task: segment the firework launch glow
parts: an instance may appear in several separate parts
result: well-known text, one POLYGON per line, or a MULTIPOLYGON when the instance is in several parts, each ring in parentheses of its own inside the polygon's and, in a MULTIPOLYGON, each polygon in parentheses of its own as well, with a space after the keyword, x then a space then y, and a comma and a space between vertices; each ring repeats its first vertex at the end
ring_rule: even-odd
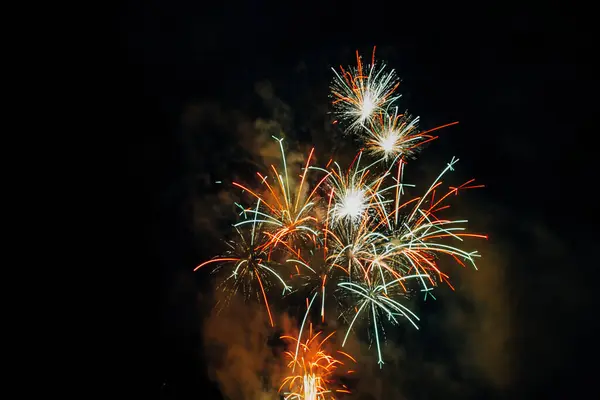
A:
MULTIPOLYGON (((261 302, 273 327, 273 301, 285 308, 288 294, 299 294, 306 299, 306 310, 297 338, 283 337, 296 345, 295 350, 287 352, 291 374, 284 379, 280 389, 287 399, 325 399, 349 392, 346 387, 333 390, 332 374, 342 363, 321 348, 333 333, 322 339, 322 331, 313 334, 311 307, 320 311, 319 323, 324 323, 328 314, 340 320, 344 331, 342 348, 351 333, 364 328, 376 350, 379 366, 384 364, 382 352, 384 324, 412 326, 419 330, 419 317, 410 309, 408 300, 420 292, 424 300, 435 299, 433 290, 444 283, 454 290, 443 267, 448 261, 476 268, 477 251, 469 248, 471 238, 488 238, 482 234, 467 232, 467 219, 447 219, 443 214, 451 205, 449 201, 464 190, 483 187, 471 180, 459 185, 444 185, 447 175, 455 169, 459 160, 453 157, 421 196, 408 198, 404 189, 416 186, 403 182, 407 161, 414 159, 425 143, 435 139, 431 132, 456 123, 450 123, 424 132, 418 129, 419 118, 399 113, 394 103, 400 97, 396 92, 399 82, 394 71, 375 63, 375 48, 369 64, 365 65, 357 51, 357 66, 335 71, 331 94, 335 123, 361 142, 362 147, 350 165, 344 168, 332 158, 324 166, 312 165, 317 149, 312 148, 301 165, 287 164, 284 138, 273 137, 281 152, 280 166, 271 165, 256 173, 256 184, 231 183, 247 199, 247 205, 237 204, 239 221, 233 225, 235 237, 227 241, 228 250, 220 256, 197 265, 196 270, 211 265, 222 279, 220 287, 230 295, 240 292, 261 302), (302 341, 302 332, 308 323, 308 337, 302 341)), ((340 350, 346 359, 355 359, 340 350)))
MULTIPOLYGON (((287 340, 295 347, 299 345, 299 354, 289 350, 284 355, 290 360, 287 366, 291 374, 285 377, 279 389, 284 395, 286 400, 291 399, 320 400, 332 397, 337 393, 351 393, 343 384, 333 389, 331 384, 336 385, 332 378, 339 368, 350 362, 357 362, 354 358, 345 352, 338 350, 337 353, 344 357, 346 363, 327 353, 323 348, 325 343, 334 335, 335 331, 323 338, 322 331, 313 334, 311 324, 309 336, 303 343, 300 339, 289 336, 282 336, 281 339, 287 340)), ((345 373, 352 373, 354 370, 348 369, 345 373)))
MULTIPOLYGON (((287 367, 292 373, 283 380, 278 392, 283 392, 285 399, 312 400, 321 400, 334 397, 335 393, 351 393, 344 384, 336 384, 332 377, 340 368, 351 362, 356 363, 355 359, 348 353, 338 350, 338 354, 342 355, 346 363, 329 354, 324 347, 327 341, 334 335, 335 331, 322 338, 323 331, 313 332, 313 326, 310 322, 308 336, 305 341, 301 341, 304 325, 302 326, 298 337, 288 336, 282 336, 281 339, 287 340, 296 351, 285 351, 285 355, 289 360, 287 367), (336 389, 331 385, 337 385, 336 389)), ((312 302, 307 305, 306 317, 310 310, 312 302)), ((353 370, 346 368, 346 374, 352 374, 353 370)))

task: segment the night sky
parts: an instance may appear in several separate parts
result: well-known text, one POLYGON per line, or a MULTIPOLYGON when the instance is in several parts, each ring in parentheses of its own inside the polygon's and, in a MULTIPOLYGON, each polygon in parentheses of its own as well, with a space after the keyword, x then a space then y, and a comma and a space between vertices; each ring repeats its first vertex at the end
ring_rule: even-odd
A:
MULTIPOLYGON (((340 141, 327 114, 328 90, 334 66, 354 64, 355 49, 367 57, 376 44, 378 58, 397 70, 401 79, 399 107, 420 116, 423 130, 456 120, 461 123, 445 130, 408 168, 410 179, 422 187, 454 156, 461 158, 456 179, 476 177, 487 189, 465 194, 454 207, 491 237, 479 247, 483 255, 480 272, 461 270, 452 276, 457 292, 441 294, 437 302, 422 307, 423 327, 420 332, 400 332, 401 342, 391 344, 387 351, 395 360, 380 373, 363 371, 354 398, 461 399, 567 398, 590 391, 597 359, 595 317, 589 283, 595 281, 597 260, 591 238, 597 179, 590 172, 590 105, 585 105, 587 70, 583 55, 590 31, 578 24, 574 10, 551 6, 523 8, 503 3, 487 8, 423 5, 370 8, 370 4, 279 6, 255 4, 145 1, 124 4, 118 18, 123 59, 120 73, 123 83, 115 103, 125 132, 120 141, 128 151, 128 183, 132 244, 129 268, 143 274, 132 293, 140 289, 132 314, 153 315, 153 322, 135 328, 148 342, 139 361, 144 367, 143 390, 166 399, 222 398, 223 384, 215 376, 225 368, 214 361, 215 353, 228 352, 226 342, 255 309, 237 302, 219 321, 210 313, 216 299, 210 275, 191 270, 223 248, 220 243, 233 219, 232 197, 215 180, 248 179, 260 163, 264 143, 256 133, 257 120, 278 125, 299 151, 314 144, 325 159, 328 148, 340 141)), ((238 398, 250 398, 246 389, 237 388, 238 398)))

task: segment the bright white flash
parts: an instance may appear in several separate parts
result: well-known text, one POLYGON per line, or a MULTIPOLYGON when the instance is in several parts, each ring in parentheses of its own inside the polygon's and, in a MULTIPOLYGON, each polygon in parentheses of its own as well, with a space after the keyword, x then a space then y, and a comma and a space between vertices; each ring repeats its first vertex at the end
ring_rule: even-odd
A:
POLYGON ((304 399, 309 400, 316 400, 317 398, 317 385, 316 378, 314 375, 310 374, 311 375, 304 375, 303 379, 304 381, 304 399))
POLYGON ((361 104, 361 108, 360 119, 361 123, 369 119, 370 118, 375 108, 375 104, 369 91, 366 91, 364 95, 363 100, 361 104))
POLYGON ((356 222, 360 220, 366 208, 366 202, 365 195, 363 190, 351 189, 346 193, 334 207, 334 215, 335 219, 349 219, 353 222, 356 222))
POLYGON ((399 138, 399 136, 396 132, 392 131, 390 131, 387 136, 381 138, 379 142, 379 145, 386 155, 389 155, 395 152, 395 150, 396 144, 399 138))

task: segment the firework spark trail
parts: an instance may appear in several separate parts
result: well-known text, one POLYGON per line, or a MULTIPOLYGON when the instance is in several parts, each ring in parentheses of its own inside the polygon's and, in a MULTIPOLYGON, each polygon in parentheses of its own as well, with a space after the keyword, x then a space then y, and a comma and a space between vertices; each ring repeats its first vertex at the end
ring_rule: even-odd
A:
MULTIPOLYGON (((442 219, 437 215, 441 211, 447 209, 451 206, 443 203, 453 194, 458 195, 459 191, 469 189, 480 188, 484 185, 473 185, 474 179, 470 180, 457 187, 450 186, 448 192, 436 199, 436 192, 442 185, 441 179, 447 172, 452 171, 458 160, 453 158, 428 189, 422 197, 413 199, 396 208, 392 213, 394 217, 394 226, 389 225, 388 235, 392 238, 395 252, 401 256, 401 262, 408 273, 414 270, 431 274, 430 281, 434 286, 433 277, 437 275, 440 281, 445 281, 453 289, 448 280, 448 276, 441 271, 438 265, 437 259, 439 255, 449 255, 462 266, 467 261, 477 270, 474 258, 479 257, 476 251, 468 252, 447 243, 443 239, 453 239, 463 242, 465 237, 488 239, 486 235, 467 233, 465 225, 469 220, 454 220, 442 219), (405 213, 405 217, 399 220, 398 215, 411 204, 417 201, 412 210, 405 213)), ((422 281, 426 299, 431 289, 422 281)), ((397 190, 396 195, 401 197, 401 192, 397 190)), ((398 199, 395 204, 400 204, 398 199)))
MULTIPOLYGON (((290 336, 280 336, 295 345, 295 352, 289 351, 285 352, 285 356, 289 359, 288 368, 291 369, 291 374, 283 379, 279 392, 283 391, 287 387, 284 393, 285 399, 314 400, 334 399, 335 393, 351 393, 345 385, 336 384, 333 375, 344 363, 328 353, 324 348, 327 341, 334 335, 335 331, 319 341, 322 331, 314 333, 310 323, 308 337, 305 341, 301 340, 303 329, 315 297, 311 301, 307 306, 306 313, 297 338, 290 336)), ((337 352, 349 360, 356 362, 354 358, 345 352, 339 351, 337 352)), ((348 373, 353 372, 349 369, 348 373)))
POLYGON ((294 285, 297 290, 303 289, 303 292, 307 292, 310 296, 314 295, 320 297, 320 309, 321 321, 325 322, 325 306, 328 293, 326 290, 327 285, 339 280, 341 274, 329 264, 327 257, 327 253, 323 254, 319 248, 308 250, 308 254, 303 254, 303 260, 292 258, 285 261, 296 267, 297 274, 292 277, 296 279, 294 285))
MULTIPOLYGON (((380 274, 375 273, 369 278, 359 283, 349 282, 343 282, 339 284, 339 287, 346 290, 359 299, 355 315, 350 323, 342 345, 344 346, 352 327, 363 310, 367 312, 371 311, 372 318, 371 322, 375 339, 380 367, 384 364, 381 352, 381 347, 379 335, 379 326, 382 316, 387 316, 389 320, 395 324, 399 324, 399 320, 395 317, 404 317, 418 330, 418 326, 414 320, 419 320, 418 316, 405 306, 398 301, 390 297, 391 291, 401 286, 402 281, 418 278, 425 276, 419 274, 406 276, 386 282, 383 274, 379 270, 380 274)), ((405 290, 400 290, 401 297, 405 290)))

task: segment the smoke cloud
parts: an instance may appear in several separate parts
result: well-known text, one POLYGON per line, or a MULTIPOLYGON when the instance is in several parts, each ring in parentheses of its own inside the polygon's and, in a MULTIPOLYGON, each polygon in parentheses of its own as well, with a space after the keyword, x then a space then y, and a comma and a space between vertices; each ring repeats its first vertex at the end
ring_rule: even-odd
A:
MULTIPOLYGON (((282 375, 282 359, 279 351, 270 345, 274 333, 268 324, 265 312, 258 304, 246 303, 238 298, 234 297, 226 308, 219 312, 215 309, 206 319, 204 323, 204 344, 209 363, 209 373, 212 379, 217 382, 224 396, 229 399, 247 399, 251 400, 278 399, 277 391, 282 375)), ((285 317, 280 319, 279 326, 285 326, 290 324, 285 317)))

